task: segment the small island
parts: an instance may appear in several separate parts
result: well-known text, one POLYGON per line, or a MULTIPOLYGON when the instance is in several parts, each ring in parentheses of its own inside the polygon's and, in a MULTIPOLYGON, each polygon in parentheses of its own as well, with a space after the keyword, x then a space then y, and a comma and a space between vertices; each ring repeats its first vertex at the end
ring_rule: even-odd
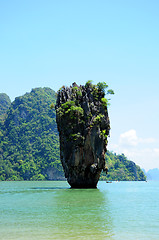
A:
POLYGON ((60 141, 60 156, 66 179, 72 188, 96 188, 101 172, 106 170, 105 161, 105 154, 107 150, 107 140, 110 129, 110 124, 107 107, 108 105, 108 99, 104 97, 107 94, 114 94, 113 90, 108 89, 108 85, 104 82, 100 82, 96 85, 92 84, 92 81, 88 81, 84 86, 78 86, 75 82, 69 87, 64 86, 58 91, 56 105, 56 120, 58 128, 60 141))
MULTIPOLYGON (((18 97, 12 102, 8 96, 4 93, 0 94, 0 181, 39 181, 43 180, 47 181, 53 180, 57 181, 58 180, 65 181, 64 173, 60 158, 60 151, 59 136, 57 128, 56 119, 55 107, 57 95, 55 91, 47 87, 42 88, 35 88, 22 96, 18 97)), ((99 180, 110 181, 145 181, 146 177, 140 167, 138 166, 123 154, 117 154, 114 152, 107 151, 105 157, 106 165, 109 170, 107 176, 103 170, 99 180)))

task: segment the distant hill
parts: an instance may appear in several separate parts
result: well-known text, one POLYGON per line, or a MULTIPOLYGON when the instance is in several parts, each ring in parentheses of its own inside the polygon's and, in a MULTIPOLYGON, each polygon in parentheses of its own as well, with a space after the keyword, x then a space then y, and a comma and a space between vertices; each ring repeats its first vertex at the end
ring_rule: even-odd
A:
MULTIPOLYGON (((11 103, 8 96, 2 95, 2 99, 6 99, 6 104, 4 110, 2 106, 1 116, 3 115, 3 121, 1 122, 0 135, 0 180, 64 180, 64 173, 60 161, 59 138, 57 130, 55 112, 54 107, 56 99, 56 94, 51 88, 35 88, 29 93, 17 98, 11 103), (4 115, 7 112, 7 115, 4 115)), ((107 176, 103 172, 101 176, 101 180, 145 180, 146 178, 142 170, 131 161, 130 161, 123 155, 117 155, 111 152, 107 152, 106 157, 106 164, 109 170, 107 176)))
POLYGON ((157 168, 153 168, 155 169, 150 169, 147 173, 146 171, 147 180, 152 180, 159 181, 159 169, 157 168))

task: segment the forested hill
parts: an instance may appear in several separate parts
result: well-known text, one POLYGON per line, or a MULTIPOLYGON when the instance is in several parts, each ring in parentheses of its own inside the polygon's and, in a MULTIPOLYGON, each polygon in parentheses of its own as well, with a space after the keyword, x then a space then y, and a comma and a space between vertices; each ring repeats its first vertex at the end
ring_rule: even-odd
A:
MULTIPOLYGON (((7 101, 8 104, 0 105, 2 110, 1 117, 3 114, 3 121, 1 121, 0 130, 0 180, 65 180, 64 175, 60 161, 59 143, 54 106, 56 97, 56 93, 50 88, 37 88, 28 93, 23 96, 16 98, 14 102, 7 101)), ((107 177, 102 173, 101 179, 114 180, 146 180, 145 176, 139 167, 135 165, 132 161, 128 161, 124 155, 118 155, 108 152, 106 156, 106 161, 109 171, 107 177)), ((9 99, 7 95, 4 98, 9 99)))
POLYGON ((141 181, 146 180, 146 177, 144 173, 139 166, 138 166, 132 161, 128 160, 126 156, 123 154, 118 155, 114 153, 108 151, 106 154, 106 164, 108 168, 108 173, 106 178, 105 178, 105 174, 102 174, 101 179, 107 179, 109 181, 117 181, 115 180, 122 181, 141 181))
POLYGON ((63 175, 59 157, 59 145, 55 114, 55 110, 51 109, 50 105, 55 102, 55 92, 49 88, 36 88, 31 91, 31 93, 27 93, 21 97, 17 97, 13 103, 12 103, 3 127, 3 136, 1 136, 1 146, 0 175, 0 180, 37 180, 61 178, 63 175))

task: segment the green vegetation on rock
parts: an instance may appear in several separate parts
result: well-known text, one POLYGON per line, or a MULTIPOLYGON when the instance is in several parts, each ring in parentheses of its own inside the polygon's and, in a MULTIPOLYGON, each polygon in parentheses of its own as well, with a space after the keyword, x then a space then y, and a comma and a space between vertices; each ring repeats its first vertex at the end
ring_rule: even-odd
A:
POLYGON ((100 82, 95 85, 92 80, 88 80, 85 85, 86 88, 89 89, 87 88, 91 89, 94 100, 95 101, 101 101, 105 107, 109 106, 110 105, 109 102, 110 99, 109 99, 105 96, 109 95, 113 95, 114 93, 115 92, 111 89, 108 89, 108 84, 107 86, 106 82, 100 82))

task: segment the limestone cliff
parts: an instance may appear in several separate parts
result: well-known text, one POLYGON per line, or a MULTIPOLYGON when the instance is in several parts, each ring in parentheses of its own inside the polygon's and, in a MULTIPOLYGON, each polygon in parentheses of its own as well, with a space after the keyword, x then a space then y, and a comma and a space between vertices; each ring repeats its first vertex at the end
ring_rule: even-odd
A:
MULTIPOLYGON (((72 188, 96 188, 102 169, 103 171, 105 168, 105 157, 107 142, 107 137, 109 134, 110 126, 107 108, 107 99, 103 97, 105 96, 104 88, 108 87, 104 82, 105 86, 103 89, 103 83, 95 85, 88 81, 85 86, 79 86, 75 83, 70 87, 63 87, 58 91, 56 105, 56 118, 60 140, 60 157, 68 183, 70 184, 72 188)), ((113 93, 112 89, 106 92, 113 93)))

